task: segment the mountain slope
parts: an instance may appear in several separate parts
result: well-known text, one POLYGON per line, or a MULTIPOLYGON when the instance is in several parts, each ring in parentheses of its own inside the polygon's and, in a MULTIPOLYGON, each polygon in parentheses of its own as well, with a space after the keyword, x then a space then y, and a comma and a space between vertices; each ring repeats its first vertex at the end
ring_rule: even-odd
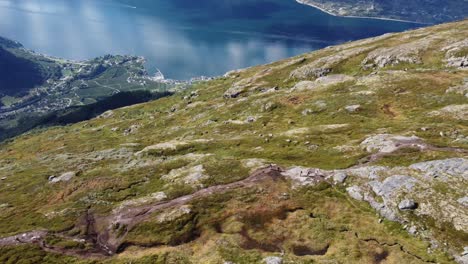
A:
POLYGON ((131 92, 144 90, 155 92, 161 92, 174 87, 174 85, 151 78, 147 73, 144 67, 144 58, 129 56, 112 56, 108 55, 90 60, 79 62, 63 60, 42 55, 26 49, 19 43, 0 37, 0 141, 25 132, 32 128, 43 125, 43 120, 63 110, 71 111, 70 107, 74 109, 101 101, 121 92, 131 92))
POLYGON ((274 63, 231 72, 224 77, 195 85, 192 89, 154 101, 107 112, 95 119, 72 125, 31 132, 0 145, 0 244, 0 261, 39 260, 43 262, 174 263, 381 263, 467 262, 463 252, 468 243, 468 215, 466 190, 468 185, 467 133, 467 84, 468 20, 397 34, 391 34, 329 48, 274 63))

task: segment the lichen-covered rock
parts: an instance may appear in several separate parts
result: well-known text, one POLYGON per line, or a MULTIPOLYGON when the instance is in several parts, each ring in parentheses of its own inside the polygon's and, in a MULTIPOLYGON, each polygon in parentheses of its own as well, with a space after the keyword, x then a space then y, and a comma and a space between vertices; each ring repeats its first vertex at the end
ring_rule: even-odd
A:
POLYGON ((445 91, 447 92, 445 93, 450 93, 459 94, 464 96, 468 98, 468 78, 465 78, 464 83, 461 85, 451 87, 445 91))
POLYGON ((450 105, 443 108, 439 110, 433 111, 429 113, 432 116, 447 117, 460 120, 467 121, 468 121, 468 104, 464 104, 460 105, 450 105))
POLYGON ((429 179, 438 178, 441 180, 446 181, 453 177, 459 177, 468 180, 468 159, 460 158, 454 158, 450 159, 431 161, 418 163, 411 165, 410 168, 421 171, 425 177, 429 179))
POLYGON ((182 205, 182 206, 172 209, 166 211, 162 213, 157 216, 157 221, 160 223, 170 222, 175 220, 185 215, 192 213, 192 210, 190 206, 188 205, 182 205))
POLYGON ((296 84, 293 88, 294 91, 300 91, 313 90, 321 88, 324 88, 335 85, 348 82, 351 82, 355 80, 353 77, 347 75, 339 74, 336 74, 332 75, 324 76, 320 77, 314 81, 302 81, 296 84))
POLYGON ((115 209, 114 208, 114 212, 118 212, 126 208, 138 206, 144 204, 158 202, 162 201, 166 199, 167 199, 167 195, 163 192, 156 192, 149 195, 135 199, 127 200, 121 203, 120 206, 115 209))
POLYGON ((308 185, 312 185, 316 184, 325 180, 325 179, 329 174, 330 173, 319 169, 313 169, 301 167, 292 167, 283 172, 282 175, 286 177, 292 179, 296 186, 297 185, 301 186, 308 185))
POLYGON ((101 118, 106 119, 114 116, 114 111, 110 110, 107 111, 98 116, 97 118, 101 118))
POLYGON ((210 176, 205 174, 205 171, 203 165, 197 165, 195 166, 188 166, 177 169, 173 169, 167 174, 162 176, 161 178, 168 181, 173 182, 180 182, 191 186, 198 187, 202 187, 201 181, 205 179, 210 176))
POLYGON ((363 53, 372 49, 374 47, 361 47, 357 48, 353 47, 354 48, 339 50, 341 51, 336 52, 329 56, 322 57, 309 63, 294 70, 290 74, 290 78, 304 80, 304 79, 317 78, 325 76, 330 73, 332 69, 344 61, 348 59, 359 55, 363 53))
POLYGON ((66 172, 64 173, 57 177, 58 176, 53 176, 49 177, 49 181, 50 183, 67 182, 71 180, 72 178, 76 176, 76 172, 66 172))
POLYGON ((468 208, 468 196, 464 196, 466 197, 463 197, 457 200, 458 203, 468 208))
POLYGON ((402 143, 411 143, 413 142, 417 144, 421 142, 421 139, 415 136, 408 137, 404 136, 395 135, 387 134, 380 134, 369 137, 362 142, 361 145, 367 152, 373 152, 375 151, 385 153, 389 153, 393 152, 398 149, 399 145, 402 143))
POLYGON ((463 50, 468 50, 468 39, 464 38, 466 39, 459 41, 447 46, 442 48, 442 51, 446 52, 445 59, 446 57, 447 66, 449 67, 464 68, 468 67, 468 56, 464 55, 463 50))
POLYGON ((281 264, 283 263, 283 259, 280 257, 274 256, 270 256, 265 258, 264 258, 262 262, 266 264, 281 264))
POLYGON ((378 195, 389 199, 395 197, 396 194, 403 189, 403 190, 407 191, 411 191, 415 185, 419 181, 412 177, 404 175, 395 175, 387 178, 382 182, 377 181, 373 181, 369 183, 371 186, 373 191, 378 195))
POLYGON ((430 37, 426 37, 412 42, 386 48, 380 48, 373 51, 369 53, 367 57, 363 60, 362 64, 364 68, 371 68, 373 67, 382 68, 389 65, 396 65, 402 63, 418 64, 422 63, 421 56, 422 52, 426 51, 431 45, 434 39, 430 37))
POLYGON ((346 106, 345 109, 347 112, 351 113, 355 113, 361 110, 362 108, 362 106, 360 105, 348 105, 350 106, 346 106))
POLYGON ((345 181, 348 177, 348 175, 344 172, 338 172, 333 175, 333 179, 335 183, 344 183, 345 181))
POLYGON ((224 97, 229 99, 230 98, 236 98, 241 94, 247 91, 247 88, 244 86, 236 86, 236 85, 231 87, 224 93, 224 97))
POLYGON ((404 199, 406 200, 402 200, 398 205, 398 208, 401 210, 413 210, 417 208, 417 203, 414 201, 410 199, 404 199))
POLYGON ((347 193, 353 198, 357 200, 362 201, 363 199, 364 198, 362 189, 358 186, 353 186, 346 188, 347 193))
POLYGON ((386 167, 380 166, 363 166, 365 167, 352 168, 347 170, 348 174, 359 177, 365 179, 370 179, 374 180, 380 178, 380 175, 384 172, 388 170, 386 167))

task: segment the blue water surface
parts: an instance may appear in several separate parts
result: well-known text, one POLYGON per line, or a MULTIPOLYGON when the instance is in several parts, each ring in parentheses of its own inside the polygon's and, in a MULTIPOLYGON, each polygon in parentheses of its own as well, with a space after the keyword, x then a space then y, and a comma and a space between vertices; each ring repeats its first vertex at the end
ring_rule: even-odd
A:
POLYGON ((0 35, 19 41, 28 48, 47 54, 68 59, 81 60, 108 54, 132 54, 146 57, 148 70, 153 73, 158 67, 168 78, 183 79, 201 75, 212 76, 220 75, 230 70, 269 62, 352 40, 415 28, 422 25, 403 22, 369 19, 334 17, 311 7, 300 4, 293 0, 0 0, 0 35))

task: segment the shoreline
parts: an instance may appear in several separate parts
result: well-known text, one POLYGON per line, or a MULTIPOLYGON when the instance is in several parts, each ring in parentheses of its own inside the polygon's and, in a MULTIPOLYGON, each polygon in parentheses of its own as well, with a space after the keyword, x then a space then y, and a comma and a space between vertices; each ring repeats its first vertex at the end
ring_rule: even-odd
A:
POLYGON ((396 19, 380 17, 359 16, 348 15, 348 16, 339 15, 331 12, 321 7, 311 3, 306 2, 303 0, 296 0, 297 3, 315 8, 325 13, 335 17, 351 18, 370 19, 382 20, 399 22, 416 24, 427 25, 433 25, 432 23, 428 23, 412 21, 408 20, 396 19))

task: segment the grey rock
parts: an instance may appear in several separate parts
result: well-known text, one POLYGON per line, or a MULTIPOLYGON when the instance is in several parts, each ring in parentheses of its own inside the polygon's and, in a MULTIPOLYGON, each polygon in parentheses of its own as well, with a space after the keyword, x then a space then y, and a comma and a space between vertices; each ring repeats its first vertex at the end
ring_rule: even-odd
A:
POLYGON ((408 199, 404 199, 406 200, 403 200, 398 204, 398 208, 401 210, 413 210, 417 208, 417 203, 415 201, 408 199))
POLYGON ((368 152, 372 152, 376 151, 384 153, 390 153, 398 149, 398 146, 402 144, 407 144, 412 143, 417 144, 423 142, 419 137, 413 136, 409 137, 389 134, 376 134, 378 135, 371 136, 367 138, 361 143, 361 147, 362 147, 368 152))
POLYGON ((459 256, 457 256, 455 257, 456 261, 457 262, 461 264, 468 264, 468 249, 467 251, 465 246, 465 249, 463 253, 459 256))
POLYGON ((311 168, 296 167, 292 167, 282 173, 283 176, 289 178, 294 181, 295 184, 298 185, 302 186, 309 185, 313 185, 318 183, 324 181, 326 177, 329 173, 325 171, 319 169, 311 168))
POLYGON ((465 196, 465 197, 458 199, 457 202, 465 207, 468 207, 468 196, 465 196))
POLYGON ((465 96, 466 97, 468 97, 468 81, 465 81, 463 85, 455 86, 451 87, 445 91, 447 92, 445 93, 453 93, 465 96))
POLYGON ((275 102, 271 102, 271 101, 266 103, 261 107, 261 111, 264 112, 269 112, 277 108, 278 106, 275 102))
POLYGON ((379 178, 379 175, 388 170, 386 167, 380 166, 371 166, 367 167, 362 167, 358 168, 350 169, 347 170, 348 174, 351 174, 361 178, 374 180, 379 178))
POLYGON ((72 178, 76 176, 76 172, 67 172, 65 173, 64 173, 58 177, 54 176, 50 176, 49 178, 49 182, 51 183, 66 182, 70 181, 72 178))
POLYGON ((344 61, 348 59, 356 56, 372 49, 374 47, 366 47, 360 48, 347 49, 336 52, 329 56, 321 57, 320 59, 314 60, 310 63, 305 64, 305 65, 295 69, 290 73, 290 78, 295 79, 301 79, 316 78, 325 76, 331 72, 334 67, 340 64, 344 61))
POLYGON ((347 188, 346 189, 346 190, 351 197, 357 200, 362 201, 364 197, 362 193, 362 191, 360 187, 358 186, 352 186, 347 188))
POLYGON ((347 75, 339 74, 333 74, 335 75, 323 76, 320 77, 314 81, 302 81, 296 84, 293 89, 294 90, 302 91, 307 90, 313 90, 343 83, 348 82, 355 80, 353 77, 347 75))
POLYGON ((239 95, 247 90, 244 86, 239 86, 235 85, 230 88, 224 93, 224 98, 228 98, 226 99, 233 98, 237 98, 239 95))
POLYGON ((313 113, 313 110, 311 109, 306 109, 302 111, 302 115, 305 116, 309 115, 313 113))
POLYGON ((97 118, 104 119, 106 119, 114 116, 114 111, 110 110, 107 111, 98 116, 97 118))
POLYGON ((448 67, 452 67, 463 68, 468 67, 468 57, 451 57, 447 59, 447 65, 448 67))
POLYGON ((464 121, 468 121, 468 104, 462 104, 460 105, 449 105, 440 109, 439 110, 430 112, 429 115, 432 116, 446 117, 464 121))
POLYGON ((350 113, 355 113, 361 110, 362 109, 361 105, 349 105, 351 106, 347 106, 346 105, 345 110, 350 113))
POLYGON ((140 125, 134 124, 136 125, 132 125, 128 128, 124 130, 123 134, 124 136, 128 136, 128 135, 136 133, 140 127, 140 125))
POLYGON ((453 158, 451 159, 440 160, 417 163, 410 166, 411 169, 418 170, 424 173, 424 176, 429 179, 438 178, 443 181, 447 180, 451 177, 460 177, 468 181, 468 159, 462 158, 453 158))
POLYGON ((344 183, 348 176, 347 175, 345 172, 338 172, 333 175, 333 179, 335 183, 344 183))
POLYGON ((400 44, 401 45, 385 48, 380 48, 370 52, 366 58, 362 63, 363 68, 370 68, 375 67, 382 68, 389 65, 396 65, 401 63, 420 64, 422 61, 419 54, 429 48, 434 38, 428 37, 408 43, 400 44))
POLYGON ((417 234, 417 230, 416 226, 411 226, 408 230, 409 233, 413 235, 416 235, 417 234))
POLYGON ((266 264, 281 264, 283 263, 283 259, 280 257, 274 256, 270 256, 265 258, 264 258, 262 262, 266 264))
POLYGON ((249 116, 246 121, 248 123, 252 123, 256 121, 256 118, 251 116, 249 116))
POLYGON ((411 191, 415 185, 419 181, 413 177, 402 175, 395 175, 387 178, 380 184, 376 181, 369 183, 374 191, 377 195, 382 196, 386 198, 392 198, 396 193, 402 189, 404 189, 407 191, 411 191))
POLYGON ((397 216, 396 212, 389 207, 384 204, 386 203, 380 203, 376 201, 372 195, 365 194, 363 200, 364 200, 368 202, 370 206, 376 210, 380 215, 389 220, 394 221, 398 221, 399 217, 397 216))
POLYGON ((298 83, 293 87, 293 90, 303 91, 306 90, 313 90, 318 87, 316 83, 312 81, 302 81, 298 83))

